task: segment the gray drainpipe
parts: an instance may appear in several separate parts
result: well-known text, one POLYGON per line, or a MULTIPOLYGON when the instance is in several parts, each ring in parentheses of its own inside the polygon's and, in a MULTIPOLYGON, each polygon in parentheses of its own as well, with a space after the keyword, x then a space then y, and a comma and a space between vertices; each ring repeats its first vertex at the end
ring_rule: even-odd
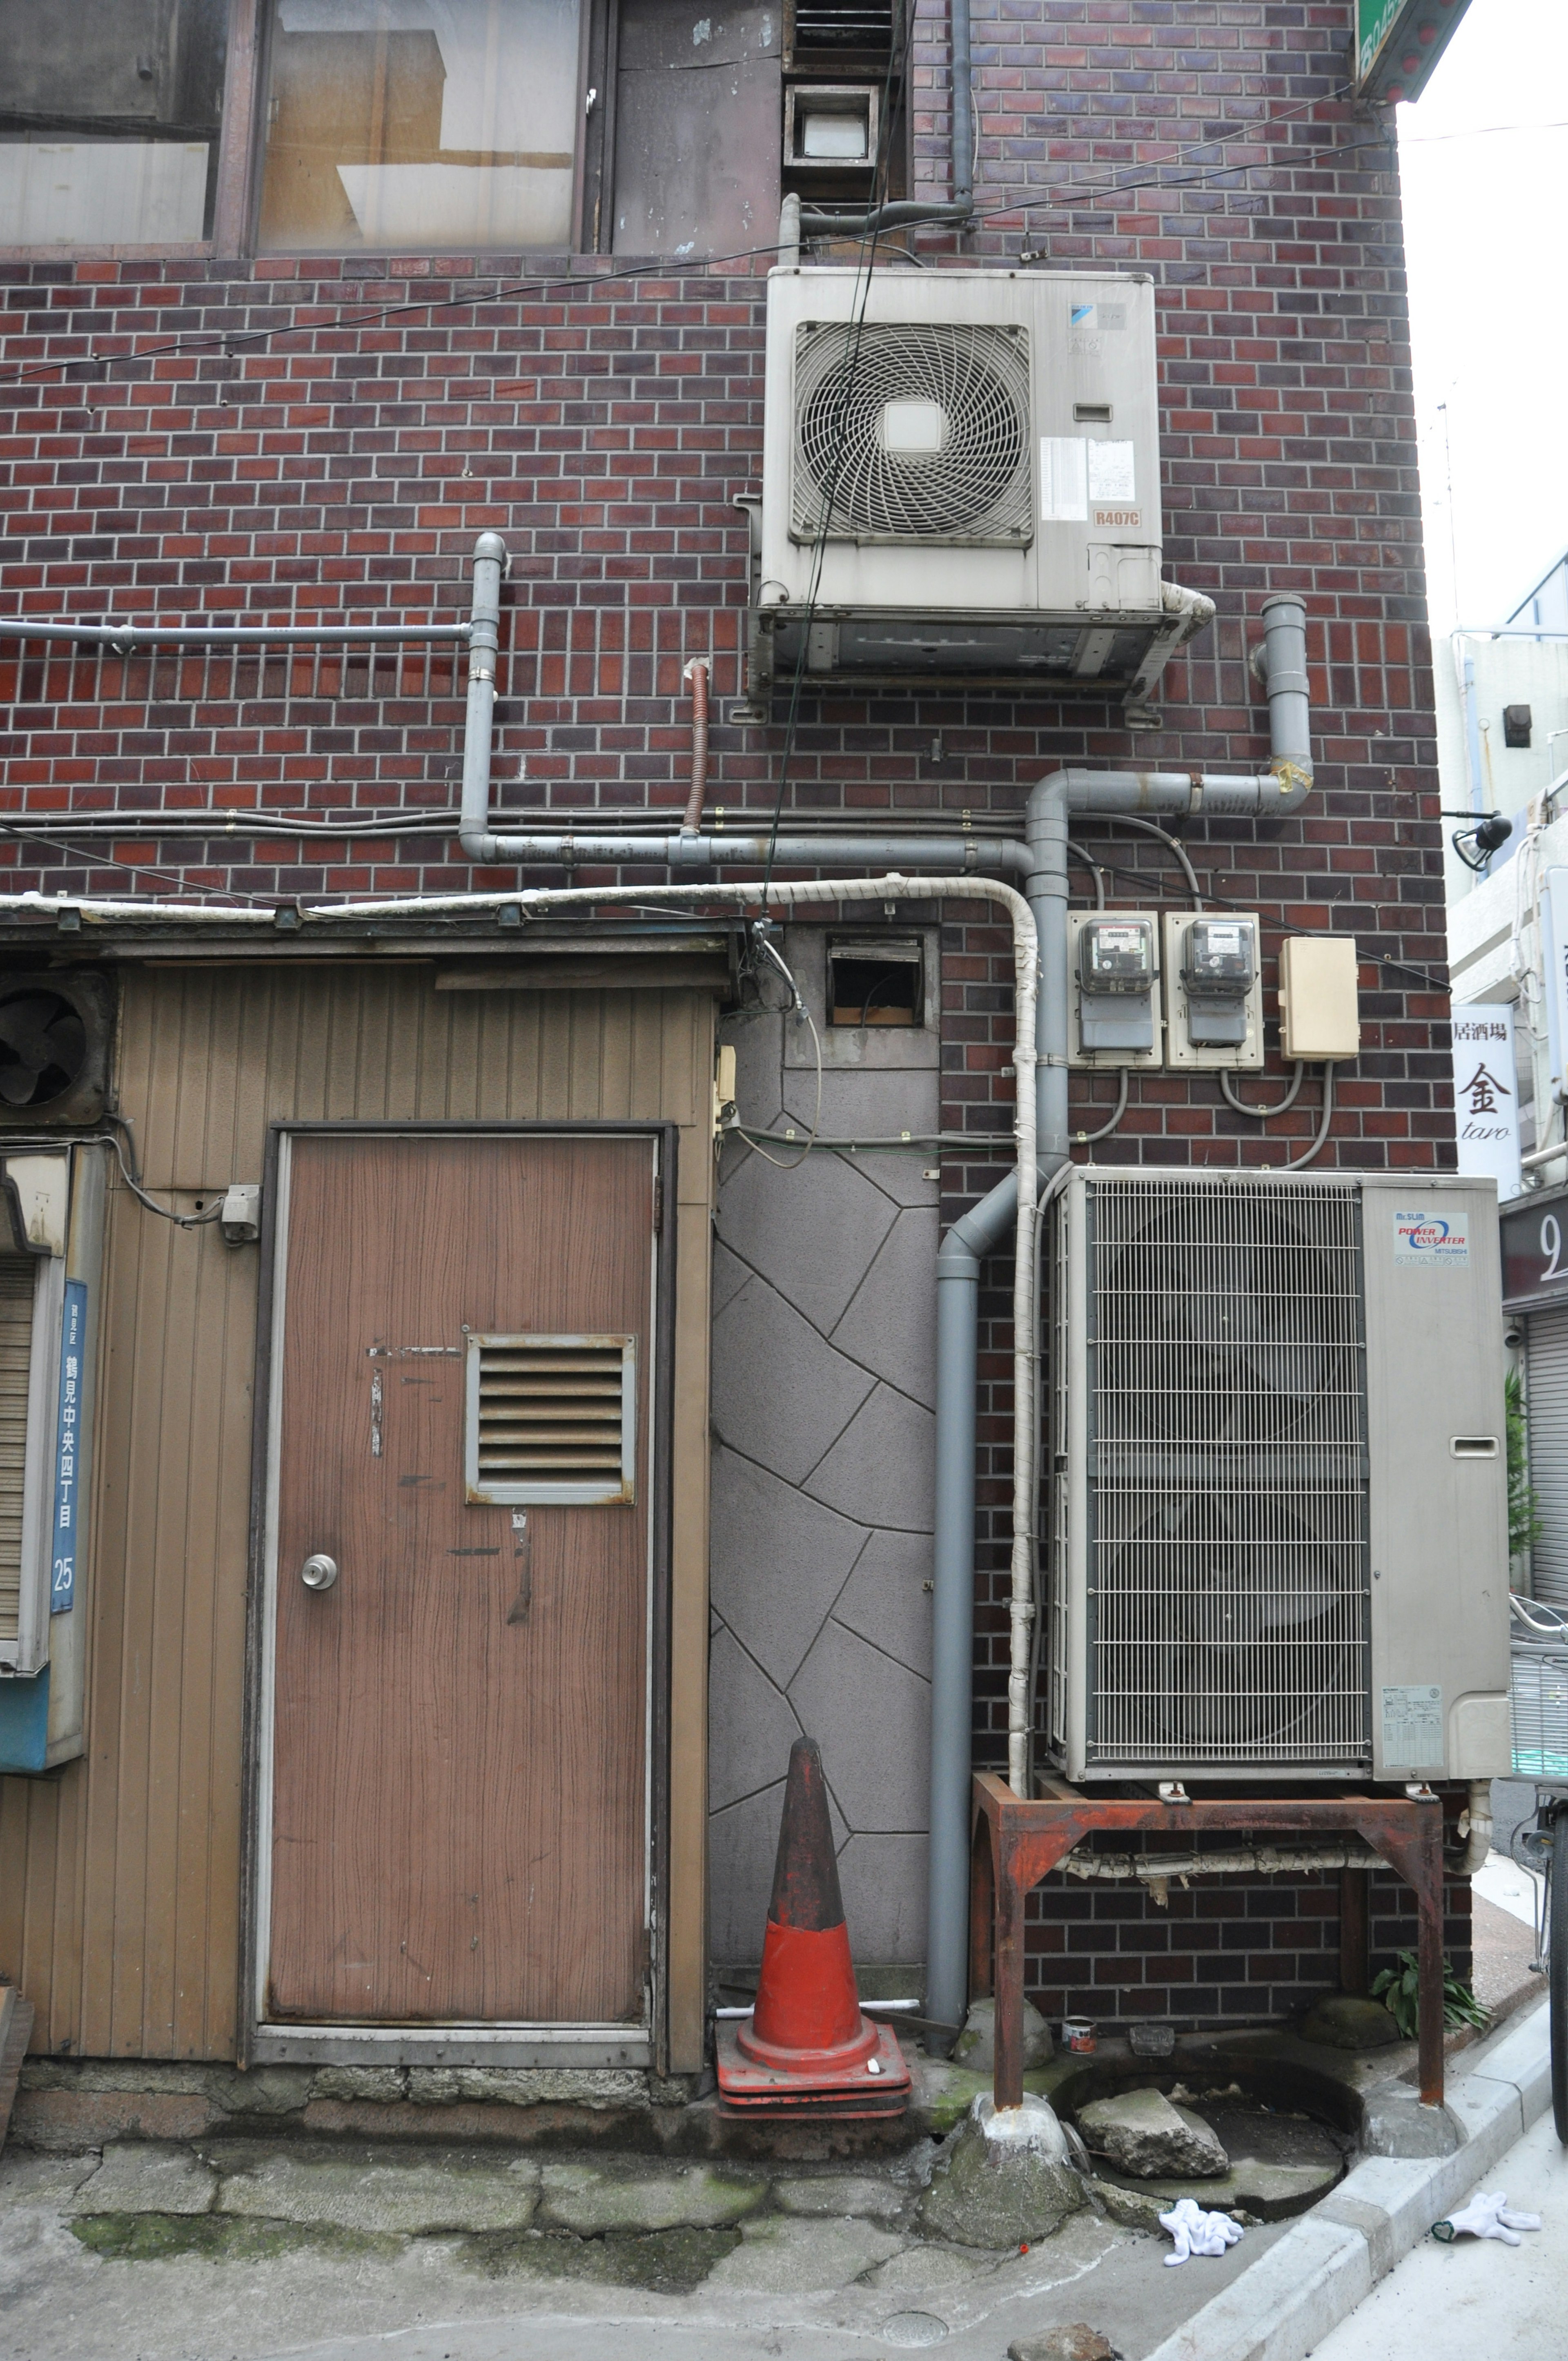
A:
MULTIPOLYGON (((1015 1214, 1017 1176, 1012 1174, 948 1230, 938 1257, 935 1562, 927 2010, 938 2024, 961 2024, 967 2005, 978 1369, 978 1296, 981 1259, 1004 1241, 1015 1214)), ((1036 1018, 1037 1175, 1042 1188, 1068 1159, 1067 823, 1069 812, 1272 815, 1295 810, 1307 797, 1312 780, 1304 606, 1299 598, 1286 593, 1265 601, 1263 671, 1269 701, 1272 765, 1268 773, 1228 779, 1205 774, 1058 771, 1039 782, 1028 797, 1025 825, 1030 860, 1024 888, 1038 931, 1042 972, 1036 1018)))
MULTIPOLYGON (((1068 1160, 1067 825, 1069 813, 1277 816, 1299 809, 1313 785, 1304 608, 1299 596, 1282 593, 1264 602, 1265 642, 1259 666, 1268 694, 1272 762, 1267 773, 1229 777, 1206 773, 1058 770, 1037 783, 1026 801, 1025 842, 890 837, 778 837, 772 858, 789 866, 1008 871, 1019 875, 1037 928, 1041 966, 1036 1020, 1036 1158, 1041 1186, 1068 1160)), ((940 2024, 961 2023, 967 2000, 978 1321, 981 1261, 1012 1232, 1018 1200, 1015 1172, 953 1224, 938 1255, 935 1554, 927 2012, 940 2024)), ((584 862, 673 867, 763 864, 771 850, 766 837, 718 835, 554 835, 496 833, 488 826, 490 739, 500 574, 507 555, 498 535, 483 533, 476 548, 471 667, 460 842, 474 862, 564 864, 584 862)))

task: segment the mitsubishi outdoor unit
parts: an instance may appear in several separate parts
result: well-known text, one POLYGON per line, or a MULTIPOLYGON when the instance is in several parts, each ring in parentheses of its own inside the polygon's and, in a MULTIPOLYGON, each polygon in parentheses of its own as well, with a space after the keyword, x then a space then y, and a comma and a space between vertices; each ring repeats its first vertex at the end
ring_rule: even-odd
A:
POLYGON ((795 671, 803 648, 811 675, 1037 682, 1102 699, 1146 696, 1174 646, 1210 617, 1208 601, 1163 583, 1153 284, 1145 277, 1001 270, 780 269, 769 277, 764 471, 760 536, 753 555, 752 687, 795 671))
POLYGON ((1169 1172, 1084 1167, 1057 1202, 1049 1265, 1051 1383, 1044 1424, 1049 1565, 1046 1601, 1047 1752, 1070 1779, 1426 1780, 1507 1775, 1510 1766, 1504 1371, 1495 1185, 1488 1180, 1169 1172))

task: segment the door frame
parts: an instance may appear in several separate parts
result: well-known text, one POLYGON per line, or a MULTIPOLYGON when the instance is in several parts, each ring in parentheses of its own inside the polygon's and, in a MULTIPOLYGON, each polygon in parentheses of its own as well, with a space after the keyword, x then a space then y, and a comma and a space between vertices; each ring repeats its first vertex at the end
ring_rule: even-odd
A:
POLYGON ((240 2064, 280 2062, 598 2070, 625 2068, 668 2071, 670 1608, 678 1133, 674 1123, 528 1119, 490 1121, 274 1120, 269 1124, 264 1168, 258 1303, 248 1539, 237 2053, 240 2064), (648 1560, 645 1702, 644 1871, 647 2017, 644 2026, 457 2024, 444 2027, 269 2024, 263 2014, 269 1919, 272 1748, 271 1708, 277 1598, 276 1526, 290 1158, 292 1139, 311 1136, 423 1139, 579 1137, 639 1139, 652 1146, 656 1191, 650 1308, 648 1560))

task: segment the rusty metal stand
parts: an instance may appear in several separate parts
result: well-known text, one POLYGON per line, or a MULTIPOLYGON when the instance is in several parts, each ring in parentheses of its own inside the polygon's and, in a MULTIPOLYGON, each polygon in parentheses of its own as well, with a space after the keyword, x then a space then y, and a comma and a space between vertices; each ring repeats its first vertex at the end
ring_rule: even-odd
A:
MULTIPOLYGON (((995 1993, 994 2100, 1000 2108, 1021 2101, 1025 1897, 1086 1836, 1098 1833, 1190 1837, 1223 1834, 1249 1839, 1291 1834, 1318 1839, 1356 1833, 1413 1888, 1419 1911, 1419 2073, 1421 2102, 1440 2105, 1443 2096, 1442 1895, 1442 1806, 1439 1800, 1344 1794, 1307 1797, 1203 1798, 1168 1803, 1152 1797, 1092 1795, 1052 1779, 1049 1795, 1033 1803, 1017 1797, 1000 1775, 981 1773, 972 1782, 970 1990, 975 1998, 995 1993)), ((1342 1873, 1341 1977, 1346 1990, 1366 1990, 1368 1872, 1352 1868, 1342 1873)))

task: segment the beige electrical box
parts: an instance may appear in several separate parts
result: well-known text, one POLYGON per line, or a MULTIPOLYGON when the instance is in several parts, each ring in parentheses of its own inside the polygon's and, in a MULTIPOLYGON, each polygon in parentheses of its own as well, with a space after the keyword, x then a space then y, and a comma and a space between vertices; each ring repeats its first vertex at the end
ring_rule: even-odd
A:
POLYGON ((1283 1056, 1288 1060, 1330 1061, 1352 1060, 1359 1055, 1360 1040, 1356 946, 1353 938, 1286 937, 1279 954, 1279 994, 1283 1056))

